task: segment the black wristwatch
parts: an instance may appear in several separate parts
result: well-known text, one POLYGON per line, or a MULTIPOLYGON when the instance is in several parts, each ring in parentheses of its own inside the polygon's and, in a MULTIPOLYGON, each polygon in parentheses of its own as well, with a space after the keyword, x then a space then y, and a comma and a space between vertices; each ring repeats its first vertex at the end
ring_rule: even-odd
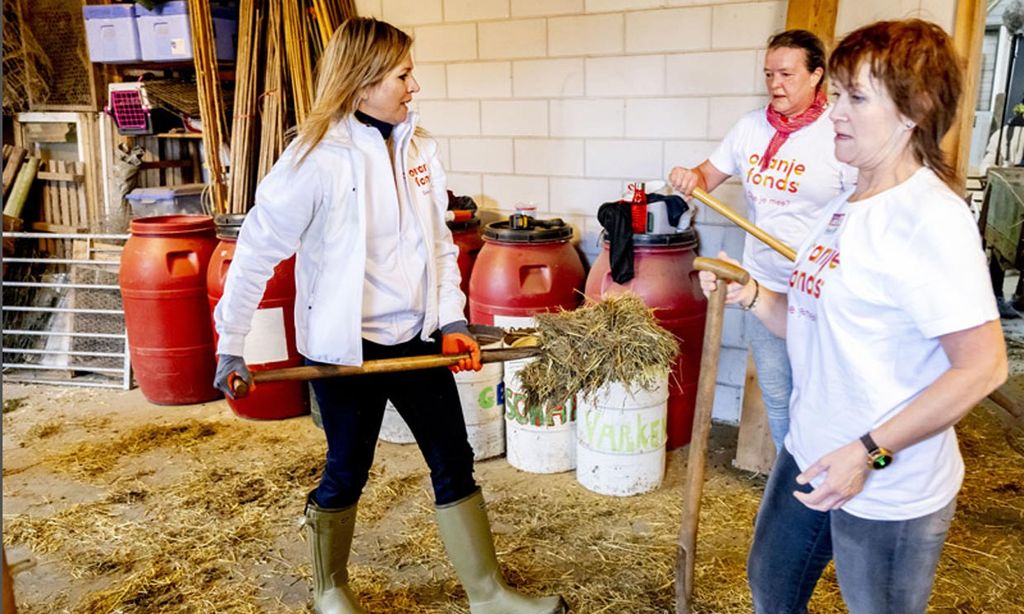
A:
POLYGON ((893 463, 893 455, 891 451, 877 445, 869 433, 865 433, 860 439, 867 451, 868 459, 867 463, 870 468, 874 470, 884 469, 893 463))

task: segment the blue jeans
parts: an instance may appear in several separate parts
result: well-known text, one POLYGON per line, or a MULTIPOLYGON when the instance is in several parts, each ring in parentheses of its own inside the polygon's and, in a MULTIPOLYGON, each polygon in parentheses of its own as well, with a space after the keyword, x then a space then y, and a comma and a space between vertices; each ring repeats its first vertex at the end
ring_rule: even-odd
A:
POLYGON ((764 326, 756 316, 746 312, 746 329, 758 377, 759 387, 762 393, 770 431, 777 451, 781 451, 789 425, 789 405, 792 388, 792 377, 785 339, 774 335, 764 326))
MULTIPOLYGON (((389 398, 412 432, 430 470, 436 503, 441 505, 463 499, 478 490, 473 475, 473 453, 469 443, 458 391, 451 370, 443 368, 312 380, 328 445, 326 467, 314 497, 317 504, 325 508, 344 508, 357 502, 366 483, 374 455, 386 405, 389 398)), ((393 346, 385 346, 363 340, 364 360, 370 360, 440 353, 440 344, 422 342, 417 335, 413 340, 393 346)), ((321 364, 307 359, 307 364, 321 364)))
POLYGON ((866 520, 840 510, 820 512, 809 509, 793 496, 793 490, 810 492, 811 485, 798 485, 795 480, 800 471, 791 454, 783 448, 771 472, 757 517, 754 538, 748 560, 748 577, 757 614, 806 613, 808 601, 823 569, 834 557, 837 576, 843 598, 851 614, 917 614, 925 611, 931 591, 936 567, 955 508, 955 499, 939 511, 919 518, 902 521, 866 520))

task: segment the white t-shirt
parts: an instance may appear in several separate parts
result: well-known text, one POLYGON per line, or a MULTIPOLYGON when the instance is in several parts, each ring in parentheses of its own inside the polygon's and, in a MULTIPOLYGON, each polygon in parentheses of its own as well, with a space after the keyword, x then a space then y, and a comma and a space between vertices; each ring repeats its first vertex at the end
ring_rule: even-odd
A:
MULTIPOLYGON (((842 191, 854 185, 856 170, 837 161, 834 154, 834 130, 827 111, 813 123, 791 134, 775 155, 765 171, 760 171, 760 160, 776 130, 770 125, 764 108, 745 114, 730 131, 708 160, 720 171, 740 178, 744 187, 748 208, 746 217, 765 231, 795 249, 802 244, 824 206, 842 191)), ((742 265, 763 285, 776 292, 785 292, 792 265, 786 258, 751 235, 746 236, 742 265)))
MULTIPOLYGON (((784 443, 802 471, 826 454, 851 442, 896 415, 951 366, 938 337, 999 319, 977 227, 967 206, 930 169, 922 168, 901 184, 865 200, 847 203, 851 190, 832 201, 799 251, 788 294, 787 345, 792 368, 794 387, 790 404, 790 430, 784 443)), ((957 494, 965 471, 953 428, 899 451, 892 466, 871 473, 863 490, 842 508, 857 517, 882 520, 902 520, 920 517, 939 510, 957 494)))

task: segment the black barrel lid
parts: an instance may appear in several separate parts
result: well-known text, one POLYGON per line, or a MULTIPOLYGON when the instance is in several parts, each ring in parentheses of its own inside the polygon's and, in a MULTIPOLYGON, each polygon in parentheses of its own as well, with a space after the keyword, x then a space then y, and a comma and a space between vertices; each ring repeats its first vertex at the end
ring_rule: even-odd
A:
POLYGON ((514 228, 512 219, 493 222, 485 226, 483 234, 484 239, 503 242, 516 243, 537 243, 567 241, 573 237, 573 229, 560 218, 544 220, 519 216, 517 224, 525 224, 526 228, 514 228))
MULTIPOLYGON (((663 234, 632 234, 634 246, 642 246, 646 247, 653 246, 688 247, 697 245, 698 241, 698 235, 694 229, 690 228, 677 233, 663 234)), ((609 240, 606 232, 602 232, 603 240, 606 244, 609 240)))
POLYGON ((245 217, 245 214, 220 214, 215 217, 216 232, 217 237, 221 239, 236 240, 245 217))

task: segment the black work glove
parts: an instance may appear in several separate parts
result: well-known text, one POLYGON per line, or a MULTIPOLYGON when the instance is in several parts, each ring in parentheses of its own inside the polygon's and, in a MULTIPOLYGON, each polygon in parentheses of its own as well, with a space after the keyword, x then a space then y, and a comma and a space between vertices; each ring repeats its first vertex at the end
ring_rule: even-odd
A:
POLYGON ((253 384, 253 380, 243 358, 238 356, 226 354, 219 354, 218 361, 213 386, 217 389, 222 391, 229 398, 233 400, 236 398, 230 384, 229 378, 233 373, 238 377, 243 379, 251 388, 253 384))

